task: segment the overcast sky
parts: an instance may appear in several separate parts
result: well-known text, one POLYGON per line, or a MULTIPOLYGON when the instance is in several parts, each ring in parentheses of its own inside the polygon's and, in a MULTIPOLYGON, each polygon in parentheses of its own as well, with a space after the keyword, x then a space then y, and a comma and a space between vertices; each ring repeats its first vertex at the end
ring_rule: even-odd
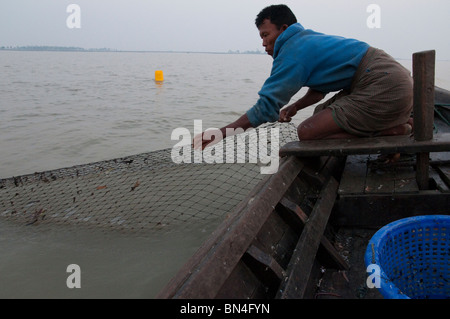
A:
POLYGON ((450 43, 449 39, 450 21, 450 0, 292 0, 280 1, 252 0, 0 0, 0 46, 50 45, 55 46, 74 46, 88 48, 108 48, 122 50, 178 51, 226 52, 230 50, 262 50, 261 41, 254 23, 255 18, 261 9, 268 5, 282 3, 289 5, 299 21, 306 28, 325 33, 360 39, 376 47, 381 48, 397 58, 409 59, 413 52, 435 49, 439 60, 450 60, 450 43), (67 7, 71 4, 77 4, 80 9, 80 28, 69 28, 66 20, 72 14, 67 12, 67 7), (377 4, 380 10, 379 19, 375 20, 374 11, 366 12, 370 4, 377 4), (367 19, 373 22, 380 21, 379 28, 369 28, 367 19))

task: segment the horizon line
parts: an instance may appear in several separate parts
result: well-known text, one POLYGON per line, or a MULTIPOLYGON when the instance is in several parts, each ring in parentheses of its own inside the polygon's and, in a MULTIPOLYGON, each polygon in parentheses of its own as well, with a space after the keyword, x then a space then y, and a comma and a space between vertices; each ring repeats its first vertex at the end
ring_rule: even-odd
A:
POLYGON ((249 50, 243 51, 239 50, 217 51, 200 51, 178 50, 126 50, 106 48, 88 48, 69 46, 61 46, 39 45, 27 45, 25 46, 1 46, 0 50, 7 51, 48 51, 71 52, 125 52, 148 53, 197 53, 220 54, 265 54, 265 52, 258 50, 249 50))

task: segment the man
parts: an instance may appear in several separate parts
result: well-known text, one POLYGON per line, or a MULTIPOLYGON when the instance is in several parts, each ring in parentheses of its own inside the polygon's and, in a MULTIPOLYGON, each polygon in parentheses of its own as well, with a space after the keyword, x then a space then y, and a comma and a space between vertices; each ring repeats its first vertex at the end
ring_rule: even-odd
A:
MULTIPOLYGON (((284 5, 274 5, 265 8, 258 15, 255 22, 260 34, 265 51, 274 59, 271 73, 259 93, 259 98, 255 105, 236 121, 220 129, 222 137, 227 137, 227 128, 232 129, 257 127, 265 122, 289 122, 298 111, 319 102, 330 92, 339 92, 326 102, 316 107, 313 115, 298 126, 297 132, 300 140, 326 139, 410 134, 412 127, 411 117, 413 93, 413 83, 409 71, 383 51, 371 47, 362 41, 324 34, 304 29, 290 9, 284 5), (281 110, 302 87, 309 87, 307 93, 299 100, 281 110)), ((208 139, 202 135, 194 137, 194 147, 203 149, 211 142, 218 143, 218 138, 208 139)))

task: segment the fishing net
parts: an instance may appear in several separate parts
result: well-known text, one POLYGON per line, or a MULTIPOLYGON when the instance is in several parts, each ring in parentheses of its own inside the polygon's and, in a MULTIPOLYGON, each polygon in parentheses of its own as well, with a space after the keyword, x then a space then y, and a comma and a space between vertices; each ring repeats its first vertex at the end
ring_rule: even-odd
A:
POLYGON ((277 123, 263 126, 258 129, 227 138, 215 146, 204 152, 202 160, 196 160, 194 151, 188 147, 178 149, 172 148, 115 159, 32 174, 0 180, 0 218, 31 227, 64 224, 128 232, 143 233, 154 230, 168 229, 173 225, 186 225, 212 219, 220 220, 227 216, 264 176, 260 170, 270 164, 260 155, 262 146, 266 148, 266 155, 274 156, 274 151, 278 157, 278 149, 273 147, 277 142, 279 146, 297 139, 296 129, 294 125, 277 123))

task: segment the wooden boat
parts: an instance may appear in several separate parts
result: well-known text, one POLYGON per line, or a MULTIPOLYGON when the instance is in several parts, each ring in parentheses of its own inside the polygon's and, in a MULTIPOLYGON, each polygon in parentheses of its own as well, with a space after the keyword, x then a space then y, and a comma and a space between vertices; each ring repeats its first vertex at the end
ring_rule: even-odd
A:
MULTIPOLYGON (((278 172, 267 177, 259 183, 228 219, 224 221, 159 294, 156 298, 185 298, 192 299, 225 298, 249 299, 341 297, 346 298, 356 298, 354 281, 358 284, 365 283, 366 275, 362 255, 368 241, 375 230, 397 219, 410 216, 429 214, 448 214, 450 205, 450 127, 437 117, 435 122, 440 131, 429 140, 419 142, 413 137, 384 137, 353 140, 317 141, 313 143, 297 142, 288 143, 279 151, 282 157, 278 172), (369 166, 378 162, 369 156, 392 152, 404 152, 418 155, 395 165, 385 165, 384 174, 378 174, 383 164, 373 169, 369 166), (349 228, 353 234, 360 229, 365 234, 360 238, 359 251, 352 252, 350 257, 341 251, 349 228), (323 274, 332 269, 329 283, 322 283, 328 278, 323 274), (317 289, 319 280, 327 291, 317 289), (344 234, 344 238, 337 240, 338 234, 344 234), (420 161, 430 156, 432 161, 420 161), (426 183, 421 185, 425 176, 426 183)), ((436 87, 434 104, 447 104, 450 100, 450 92, 436 87)), ((367 290, 365 295, 375 298, 380 296, 367 290)))
POLYGON ((446 91, 440 88, 436 88, 435 91, 436 101, 435 105, 435 109, 436 117, 437 117, 446 124, 450 126, 450 98, 447 97, 446 91))
MULTIPOLYGON (((315 252, 320 244, 325 225, 334 203, 338 184, 333 174, 342 164, 342 160, 330 157, 317 175, 313 168, 317 160, 308 163, 295 157, 289 157, 282 161, 278 173, 263 180, 241 204, 230 218, 221 225, 185 265, 169 284, 157 297, 166 298, 275 298, 281 290, 285 295, 293 282, 304 282, 301 277, 308 273, 304 268, 311 268, 315 257, 315 252), (298 263, 304 263, 305 250, 312 251, 309 262, 300 269, 298 263), (319 223, 304 223, 308 218, 308 212, 311 218, 318 219, 319 223)), ((328 248, 332 245, 324 238, 322 246, 328 248)), ((337 261, 346 267, 339 255, 333 254, 337 261)))

